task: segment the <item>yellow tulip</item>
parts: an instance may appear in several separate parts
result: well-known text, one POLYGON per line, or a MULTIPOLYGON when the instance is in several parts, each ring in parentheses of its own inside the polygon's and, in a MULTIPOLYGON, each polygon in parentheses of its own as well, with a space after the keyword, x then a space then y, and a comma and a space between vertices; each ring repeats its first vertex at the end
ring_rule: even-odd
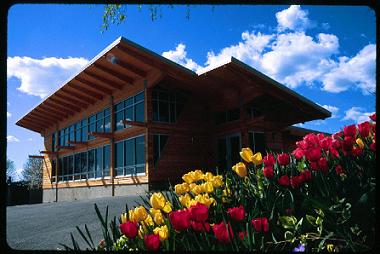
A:
POLYGON ((152 217, 150 217, 152 216, 148 214, 145 220, 143 220, 144 224, 148 226, 154 226, 154 222, 152 217))
POLYGON ((216 175, 218 176, 215 176, 212 178, 210 182, 212 183, 214 188, 217 188, 223 185, 223 177, 220 175, 216 175))
POLYGON ((241 152, 240 153, 241 158, 247 162, 252 162, 253 153, 251 149, 248 147, 246 148, 242 148, 241 152))
POLYGON ((148 231, 146 226, 144 225, 140 225, 139 228, 138 232, 138 236, 142 239, 144 238, 144 234, 145 236, 148 231))
POLYGON ((191 192, 195 195, 199 195, 198 194, 202 193, 202 189, 201 185, 195 185, 191 188, 191 192))
POLYGON ((169 231, 167 225, 165 225, 163 226, 154 228, 153 233, 157 235, 158 234, 160 238, 160 241, 162 241, 166 240, 169 236, 169 231))
POLYGON ((186 183, 190 184, 195 181, 195 179, 194 172, 190 171, 192 172, 188 172, 188 173, 183 175, 182 178, 186 183))
POLYGON ((194 177, 195 181, 203 180, 204 178, 204 173, 200 170, 195 170, 193 174, 194 174, 194 177))
POLYGON ((190 199, 191 201, 191 196, 188 194, 184 194, 186 195, 182 195, 178 197, 180 202, 183 205, 181 206, 188 207, 189 207, 190 199))
POLYGON ((211 172, 206 172, 204 175, 204 180, 206 181, 210 181, 211 182, 214 176, 211 172))
POLYGON ((127 222, 127 213, 122 213, 121 216, 121 223, 123 223, 127 222))
POLYGON ((156 209, 160 209, 164 208, 166 201, 166 200, 162 193, 154 193, 150 198, 150 203, 152 207, 156 209))
POLYGON ((258 153, 254 154, 251 159, 252 162, 256 165, 260 165, 262 162, 262 155, 259 151, 258 153))
POLYGON ((356 142, 361 149, 365 148, 364 147, 364 144, 361 138, 357 138, 356 141, 356 142))
POLYGON ((146 210, 144 206, 139 206, 134 209, 134 215, 137 220, 137 222, 142 221, 144 221, 147 217, 148 215, 146 210))
POLYGON ((162 209, 162 211, 164 211, 166 213, 170 213, 172 210, 172 206, 170 202, 168 201, 167 201, 162 209))
POLYGON ((201 185, 202 189, 203 192, 210 193, 214 191, 214 188, 212 183, 210 182, 206 182, 201 185))
POLYGON ((128 216, 130 221, 137 222, 138 222, 138 218, 135 214, 134 209, 133 211, 132 209, 128 211, 128 216))
POLYGON ((247 176, 247 170, 245 164, 241 162, 238 163, 232 167, 232 170, 236 172, 240 177, 244 177, 247 176))
POLYGON ((185 193, 189 191, 189 186, 186 182, 184 183, 175 185, 175 190, 176 194, 180 195, 185 193))
POLYGON ((153 208, 150 209, 150 210, 153 217, 154 222, 158 225, 162 225, 164 223, 164 219, 162 214, 161 211, 153 208))
POLYGON ((208 194, 207 193, 202 195, 201 194, 196 196, 194 199, 196 202, 194 203, 198 202, 205 205, 209 207, 212 204, 216 202, 214 198, 210 198, 208 194))
POLYGON ((200 202, 194 199, 191 199, 189 203, 188 204, 187 208, 188 208, 197 204, 197 203, 201 203, 200 202))

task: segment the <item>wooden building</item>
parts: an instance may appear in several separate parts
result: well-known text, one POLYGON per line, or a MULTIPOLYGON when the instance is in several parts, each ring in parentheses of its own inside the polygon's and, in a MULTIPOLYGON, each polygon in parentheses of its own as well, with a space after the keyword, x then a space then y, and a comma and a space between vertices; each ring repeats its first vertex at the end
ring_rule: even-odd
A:
POLYGON ((57 90, 18 121, 18 125, 39 133, 44 137, 45 150, 40 152, 44 157, 43 178, 44 201, 73 200, 94 197, 135 194, 167 184, 168 180, 175 184, 185 172, 196 169, 211 170, 224 170, 229 168, 240 159, 238 153, 241 147, 250 146, 253 150, 264 153, 268 150, 276 151, 287 150, 294 140, 302 136, 296 127, 288 127, 294 124, 330 117, 330 112, 238 60, 233 58, 227 63, 199 75, 171 61, 124 38, 120 37, 93 59, 77 74, 68 80, 57 90))

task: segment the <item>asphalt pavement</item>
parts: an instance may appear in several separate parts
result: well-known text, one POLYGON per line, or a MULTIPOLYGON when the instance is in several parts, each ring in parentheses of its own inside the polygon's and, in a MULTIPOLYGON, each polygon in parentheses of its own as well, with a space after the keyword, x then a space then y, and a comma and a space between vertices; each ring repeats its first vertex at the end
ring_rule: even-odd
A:
POLYGON ((6 208, 6 237, 8 245, 13 249, 24 250, 53 250, 64 249, 58 244, 61 243, 72 246, 70 235, 71 232, 78 241, 81 248, 85 249, 87 245, 81 238, 75 227, 78 226, 83 230, 86 223, 95 244, 97 244, 102 238, 101 226, 94 208, 94 204, 97 204, 102 215, 105 215, 106 206, 109 205, 109 218, 118 217, 125 209, 126 202, 129 208, 136 205, 136 201, 141 202, 140 196, 124 196, 122 197, 114 197, 100 198, 82 201, 44 203, 40 204, 11 206, 6 208))

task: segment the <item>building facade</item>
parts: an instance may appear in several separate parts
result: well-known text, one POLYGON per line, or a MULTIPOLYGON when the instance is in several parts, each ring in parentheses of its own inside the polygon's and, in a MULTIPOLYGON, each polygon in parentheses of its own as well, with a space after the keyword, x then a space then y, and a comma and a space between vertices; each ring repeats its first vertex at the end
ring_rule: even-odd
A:
POLYGON ((67 81, 56 91, 18 121, 18 125, 40 133, 44 138, 45 151, 41 151, 43 162, 43 202, 83 199, 96 197, 135 194, 167 186, 169 180, 174 185, 186 171, 197 169, 215 171, 228 169, 239 160, 240 147, 250 146, 256 152, 289 150, 294 141, 308 131, 290 125, 317 119, 324 119, 332 115, 328 111, 234 58, 227 63, 199 75, 179 65, 124 38, 120 37, 92 60, 78 73, 67 81))

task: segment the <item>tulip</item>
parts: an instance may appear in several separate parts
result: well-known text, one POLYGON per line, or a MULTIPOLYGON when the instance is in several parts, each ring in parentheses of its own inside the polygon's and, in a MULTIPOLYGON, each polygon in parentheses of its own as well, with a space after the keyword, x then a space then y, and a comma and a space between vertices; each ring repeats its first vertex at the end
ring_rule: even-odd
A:
POLYGON ((245 211, 243 205, 241 205, 238 207, 228 208, 227 212, 230 216, 232 220, 236 221, 240 221, 244 220, 245 216, 245 211))
POLYGON ((184 183, 175 185, 175 190, 176 194, 180 195, 185 193, 189 191, 190 189, 189 190, 189 186, 186 182, 184 183))
POLYGON ((271 154, 266 155, 263 159, 264 165, 267 167, 273 166, 275 163, 275 157, 271 154))
POLYGON ((326 158, 325 157, 321 157, 323 158, 320 158, 318 162, 318 166, 321 171, 326 173, 327 172, 329 168, 328 166, 328 162, 326 158))
POLYGON ((309 162, 314 162, 318 161, 321 157, 322 155, 321 150, 318 146, 318 148, 314 148, 310 149, 307 150, 305 155, 306 155, 307 160, 311 161, 309 162))
POLYGON ((269 230, 269 226, 268 219, 265 217, 261 218, 256 218, 252 219, 251 223, 256 231, 259 232, 268 232, 269 230))
POLYGON ((150 212, 153 218, 153 221, 158 225, 162 225, 164 222, 163 213, 162 215, 161 210, 156 209, 152 208, 151 207, 150 212))
POLYGON ((247 148, 242 148, 241 152, 240 153, 241 158, 247 162, 250 163, 248 162, 252 162, 253 153, 251 149, 249 147, 247 148))
POLYGON ((226 225, 223 221, 221 223, 217 224, 214 225, 213 228, 214 233, 219 242, 224 243, 228 243, 234 238, 234 234, 233 232, 230 224, 226 225))
POLYGON ((375 113, 370 116, 369 117, 372 121, 376 122, 376 113, 375 113))
POLYGON ((211 182, 214 188, 217 188, 223 185, 223 176, 219 175, 215 176, 211 179, 211 182))
POLYGON ((202 192, 209 193, 213 192, 214 190, 213 184, 210 182, 206 182, 202 184, 201 183, 202 192))
POLYGON ((186 208, 185 210, 181 210, 173 211, 169 214, 169 218, 172 225, 175 230, 180 231, 184 230, 190 227, 190 224, 191 214, 186 208))
POLYGON ((363 149, 364 147, 364 143, 362 139, 361 138, 357 138, 356 140, 356 144, 361 148, 359 149, 363 149))
POLYGON ((263 170, 263 173, 265 177, 269 179, 273 178, 274 174, 274 171, 272 166, 268 166, 267 168, 266 166, 263 170))
POLYGON ((164 208, 166 201, 166 200, 162 193, 154 193, 150 198, 150 203, 152 207, 156 209, 160 209, 164 208))
POLYGON ((186 195, 182 195, 178 197, 180 202, 183 205, 181 206, 188 207, 189 207, 189 204, 191 200, 191 196, 188 194, 184 194, 186 195))
POLYGON ((191 216, 192 220, 196 221, 197 222, 205 222, 208 218, 208 214, 209 210, 207 206, 203 204, 199 203, 198 203, 195 205, 190 207, 191 216))
POLYGON ((342 166, 338 164, 335 168, 336 173, 339 175, 343 173, 344 171, 342 166))
POLYGON ((144 236, 145 247, 146 245, 147 250, 150 250, 155 251, 159 249, 160 245, 160 236, 155 234, 152 234, 144 236))
POLYGON ((311 180, 312 176, 310 171, 308 170, 303 170, 301 173, 302 177, 303 175, 304 181, 309 182, 311 180))
POLYGON ((167 225, 165 225, 163 226, 154 228, 153 232, 155 235, 159 235, 160 241, 162 241, 166 240, 169 236, 169 231, 167 225))
POLYGON ((205 205, 208 207, 210 207, 210 205, 215 203, 215 199, 214 198, 210 198, 208 194, 207 193, 202 195, 197 195, 194 199, 195 201, 205 205))
POLYGON ((247 170, 245 164, 241 162, 238 163, 232 167, 232 170, 236 172, 240 177, 244 177, 247 176, 247 170))
POLYGON ((371 128, 371 124, 367 121, 365 122, 364 122, 358 125, 358 129, 361 137, 364 138, 368 137, 370 133, 371 128))
POLYGON ((287 186, 291 185, 290 184, 290 181, 288 176, 286 175, 284 175, 280 177, 278 181, 280 185, 287 186))
POLYGON ((137 222, 142 221, 146 219, 148 215, 146 210, 145 207, 141 206, 134 208, 134 215, 137 222))
POLYGON ((277 158, 278 162, 280 166, 285 166, 289 164, 290 162, 290 158, 288 154, 286 153, 281 153, 283 154, 279 154, 277 158))
POLYGON ((357 130, 355 125, 348 125, 350 126, 345 126, 343 131, 346 138, 347 135, 348 136, 353 138, 356 137, 357 130))
POLYGON ((191 221, 191 226, 194 231, 199 232, 209 232, 210 230, 210 224, 206 222, 201 222, 191 221))
POLYGON ((214 176, 211 172, 206 172, 204 175, 204 180, 207 181, 212 181, 212 180, 214 176))
POLYGON ((121 231, 126 237, 134 239, 137 236, 138 232, 138 224, 136 222, 128 221, 119 225, 121 231))
POLYGON ((292 176, 290 179, 290 184, 292 188, 296 189, 300 187, 303 183, 304 181, 304 177, 301 175, 297 176, 292 176))
POLYGON ((256 153, 252 156, 251 161, 252 161, 255 166, 256 164, 256 166, 261 164, 262 162, 262 155, 259 151, 258 153, 256 153))

